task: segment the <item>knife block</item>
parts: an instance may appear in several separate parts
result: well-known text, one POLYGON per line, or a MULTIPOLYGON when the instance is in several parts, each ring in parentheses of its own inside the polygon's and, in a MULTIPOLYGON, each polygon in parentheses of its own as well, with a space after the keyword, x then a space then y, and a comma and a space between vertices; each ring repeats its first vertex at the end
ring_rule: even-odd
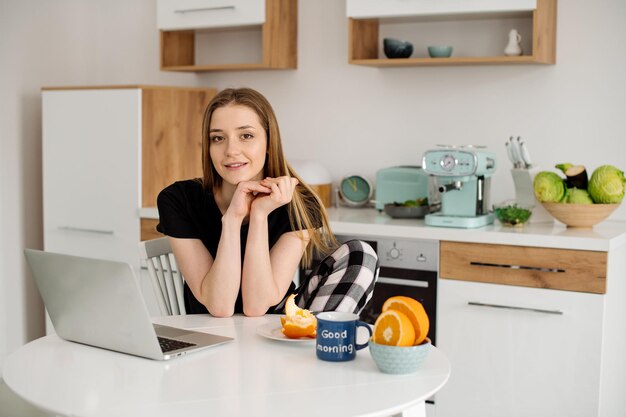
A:
POLYGON ((513 168, 511 172, 515 188, 516 201, 521 204, 526 205, 535 205, 536 203, 534 194, 533 181, 534 177, 538 171, 536 168, 527 169, 513 168))
POLYGON ((520 204, 531 206, 534 206, 532 215, 529 221, 531 223, 544 222, 553 220, 552 216, 547 211, 541 204, 540 202, 535 199, 533 183, 534 177, 540 170, 536 167, 532 167, 528 169, 522 168, 515 168, 511 169, 511 173, 515 188, 515 200, 520 204))

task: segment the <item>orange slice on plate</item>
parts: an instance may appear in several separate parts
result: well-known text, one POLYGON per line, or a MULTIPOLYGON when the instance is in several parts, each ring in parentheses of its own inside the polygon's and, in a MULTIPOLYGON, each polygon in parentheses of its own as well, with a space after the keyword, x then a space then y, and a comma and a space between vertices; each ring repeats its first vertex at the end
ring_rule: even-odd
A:
POLYGON ((380 314, 375 323, 372 339, 375 343, 379 344, 397 346, 412 346, 415 339, 415 333, 413 325, 408 317, 404 313, 394 310, 387 310, 380 314))
POLYGON ((282 328, 282 333, 289 338, 299 338, 303 337, 316 338, 316 333, 317 321, 315 316, 308 310, 299 308, 295 303, 295 295, 290 295, 285 305, 286 317, 280 317, 282 328))
POLYGON ((404 296, 394 296, 387 299, 383 305, 382 310, 383 312, 391 310, 399 311, 408 317, 414 327, 415 339, 412 344, 417 345, 421 344, 427 336, 429 329, 429 319, 423 306, 420 302, 412 298, 404 296))

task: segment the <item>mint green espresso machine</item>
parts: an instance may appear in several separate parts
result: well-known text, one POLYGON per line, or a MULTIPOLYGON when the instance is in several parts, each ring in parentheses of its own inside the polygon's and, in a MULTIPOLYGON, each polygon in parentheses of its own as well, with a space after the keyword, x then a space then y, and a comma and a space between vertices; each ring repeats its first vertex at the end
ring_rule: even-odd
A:
POLYGON ((425 224, 431 226, 466 228, 475 228, 494 223, 494 214, 489 212, 490 182, 496 167, 495 154, 478 147, 467 146, 469 147, 447 147, 426 151, 423 155, 422 166, 425 172, 434 177, 436 186, 440 194, 441 211, 425 215, 425 224))

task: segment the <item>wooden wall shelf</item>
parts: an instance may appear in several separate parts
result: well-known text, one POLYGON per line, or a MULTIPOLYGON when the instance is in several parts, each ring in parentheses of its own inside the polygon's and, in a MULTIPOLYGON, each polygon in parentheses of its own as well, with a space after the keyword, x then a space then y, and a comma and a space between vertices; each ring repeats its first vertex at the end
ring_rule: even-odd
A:
POLYGON ((498 64, 504 65, 517 64, 529 64, 538 63, 533 56, 518 56, 514 57, 506 56, 496 57, 461 57, 439 58, 418 58, 396 59, 369 59, 353 60, 349 63, 356 65, 384 67, 422 66, 441 66, 464 65, 475 65, 498 64))
MULTIPOLYGON (((380 67, 435 66, 472 65, 552 64, 556 64, 556 8, 557 0, 537 0, 537 5, 535 10, 529 12, 529 16, 532 20, 532 54, 519 56, 458 57, 442 58, 421 58, 389 59, 379 56, 379 46, 381 41, 379 34, 379 28, 384 19, 374 18, 361 19, 355 18, 349 18, 349 64, 380 67)), ((416 21, 424 21, 424 16, 415 17, 416 21)))
MULTIPOLYGON (((213 71, 257 70, 278 69, 297 69, 297 0, 265 0, 266 20, 261 26, 262 36, 262 61, 258 62, 235 64, 219 64, 195 65, 195 30, 161 30, 161 57, 160 68, 164 71, 198 72, 213 71)), ((231 27, 224 30, 233 30, 231 27)))

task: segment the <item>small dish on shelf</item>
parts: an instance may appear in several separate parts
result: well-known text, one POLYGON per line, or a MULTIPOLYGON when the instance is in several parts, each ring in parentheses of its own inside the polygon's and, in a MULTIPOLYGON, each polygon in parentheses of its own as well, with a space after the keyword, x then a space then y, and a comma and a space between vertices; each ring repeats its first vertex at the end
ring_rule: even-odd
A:
POLYGON ((451 56, 452 55, 453 47, 451 46, 428 46, 428 53, 431 58, 446 58, 451 56))
POLYGON ((410 42, 402 40, 391 38, 383 38, 383 50, 386 56, 391 59, 404 58, 408 58, 412 55, 413 51, 413 46, 410 42))

